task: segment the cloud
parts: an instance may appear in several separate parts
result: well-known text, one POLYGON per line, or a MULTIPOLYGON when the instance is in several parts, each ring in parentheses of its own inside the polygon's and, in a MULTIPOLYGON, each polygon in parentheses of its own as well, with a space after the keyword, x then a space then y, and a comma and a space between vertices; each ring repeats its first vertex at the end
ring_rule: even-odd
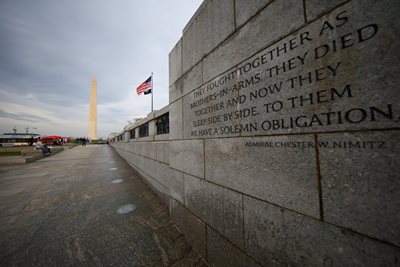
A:
POLYGON ((154 108, 159 109, 168 104, 168 55, 181 36, 182 30, 202 1, 173 0, 167 1, 152 0, 144 1, 121 0, 116 3, 104 0, 66 1, 38 0, 1 0, 0 6, 0 95, 2 112, 0 116, 0 130, 8 130, 15 126, 27 127, 21 124, 36 124, 39 117, 43 122, 40 128, 52 132, 56 131, 60 134, 81 136, 87 134, 87 126, 90 79, 95 76, 98 84, 98 135, 107 136, 109 132, 120 131, 134 116, 145 116, 150 110, 150 96, 135 96, 135 88, 154 72, 154 108), (13 104, 17 106, 2 106, 6 104, 13 104))
POLYGON ((86 115, 88 108, 84 106, 77 106, 73 107, 69 106, 61 106, 39 101, 34 101, 38 98, 32 95, 20 96, 16 93, 3 91, 0 91, 0 99, 5 99, 0 101, 1 112, 0 113, 0 128, 2 132, 9 132, 13 127, 17 127, 19 130, 27 127, 32 128, 36 128, 44 135, 50 134, 73 135, 86 135, 86 131, 78 130, 86 128, 87 117, 82 117, 82 109, 86 115), (6 101, 11 99, 14 101, 6 101))
POLYGON ((41 119, 43 118, 37 116, 25 113, 16 114, 14 113, 9 113, 1 109, 0 110, 0 117, 13 119, 18 121, 31 122, 38 122, 44 119, 41 119))

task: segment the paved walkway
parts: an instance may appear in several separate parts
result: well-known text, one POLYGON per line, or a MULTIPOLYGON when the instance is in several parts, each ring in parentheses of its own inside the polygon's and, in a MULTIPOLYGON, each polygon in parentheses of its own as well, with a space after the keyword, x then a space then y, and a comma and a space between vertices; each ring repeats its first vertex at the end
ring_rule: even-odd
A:
POLYGON ((142 181, 134 170, 107 145, 92 145, 84 147, 77 147, 29 164, 0 167, 0 266, 203 266, 204 264, 187 244, 182 235, 170 221, 167 209, 142 181))

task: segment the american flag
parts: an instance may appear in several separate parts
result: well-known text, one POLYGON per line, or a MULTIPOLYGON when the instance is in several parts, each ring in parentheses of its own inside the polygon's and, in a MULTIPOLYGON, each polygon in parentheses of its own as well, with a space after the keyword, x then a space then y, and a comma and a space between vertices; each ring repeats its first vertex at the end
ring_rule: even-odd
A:
POLYGON ((152 81, 151 83, 152 77, 151 75, 146 81, 139 85, 136 89, 138 95, 141 95, 142 93, 147 94, 151 93, 152 85, 152 81))

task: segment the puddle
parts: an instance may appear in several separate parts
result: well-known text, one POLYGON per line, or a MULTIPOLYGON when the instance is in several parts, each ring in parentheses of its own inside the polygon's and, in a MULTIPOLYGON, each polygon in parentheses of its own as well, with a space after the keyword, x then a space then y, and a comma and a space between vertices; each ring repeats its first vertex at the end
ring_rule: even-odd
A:
POLYGON ((111 168, 108 170, 113 171, 119 169, 117 168, 111 168))
POLYGON ((124 181, 121 179, 116 179, 111 182, 111 183, 116 184, 121 183, 124 181))
POLYGON ((136 206, 133 204, 127 204, 122 206, 117 210, 118 215, 119 214, 124 214, 129 213, 136 209, 136 206))

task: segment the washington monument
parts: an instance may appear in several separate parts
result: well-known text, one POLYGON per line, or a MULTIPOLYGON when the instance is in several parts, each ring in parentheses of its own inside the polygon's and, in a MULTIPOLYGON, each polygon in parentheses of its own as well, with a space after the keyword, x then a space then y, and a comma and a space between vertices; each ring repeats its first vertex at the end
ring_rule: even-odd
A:
POLYGON ((92 79, 91 83, 90 96, 89 116, 88 123, 88 137, 91 139, 96 139, 97 137, 97 83, 95 79, 92 79))

